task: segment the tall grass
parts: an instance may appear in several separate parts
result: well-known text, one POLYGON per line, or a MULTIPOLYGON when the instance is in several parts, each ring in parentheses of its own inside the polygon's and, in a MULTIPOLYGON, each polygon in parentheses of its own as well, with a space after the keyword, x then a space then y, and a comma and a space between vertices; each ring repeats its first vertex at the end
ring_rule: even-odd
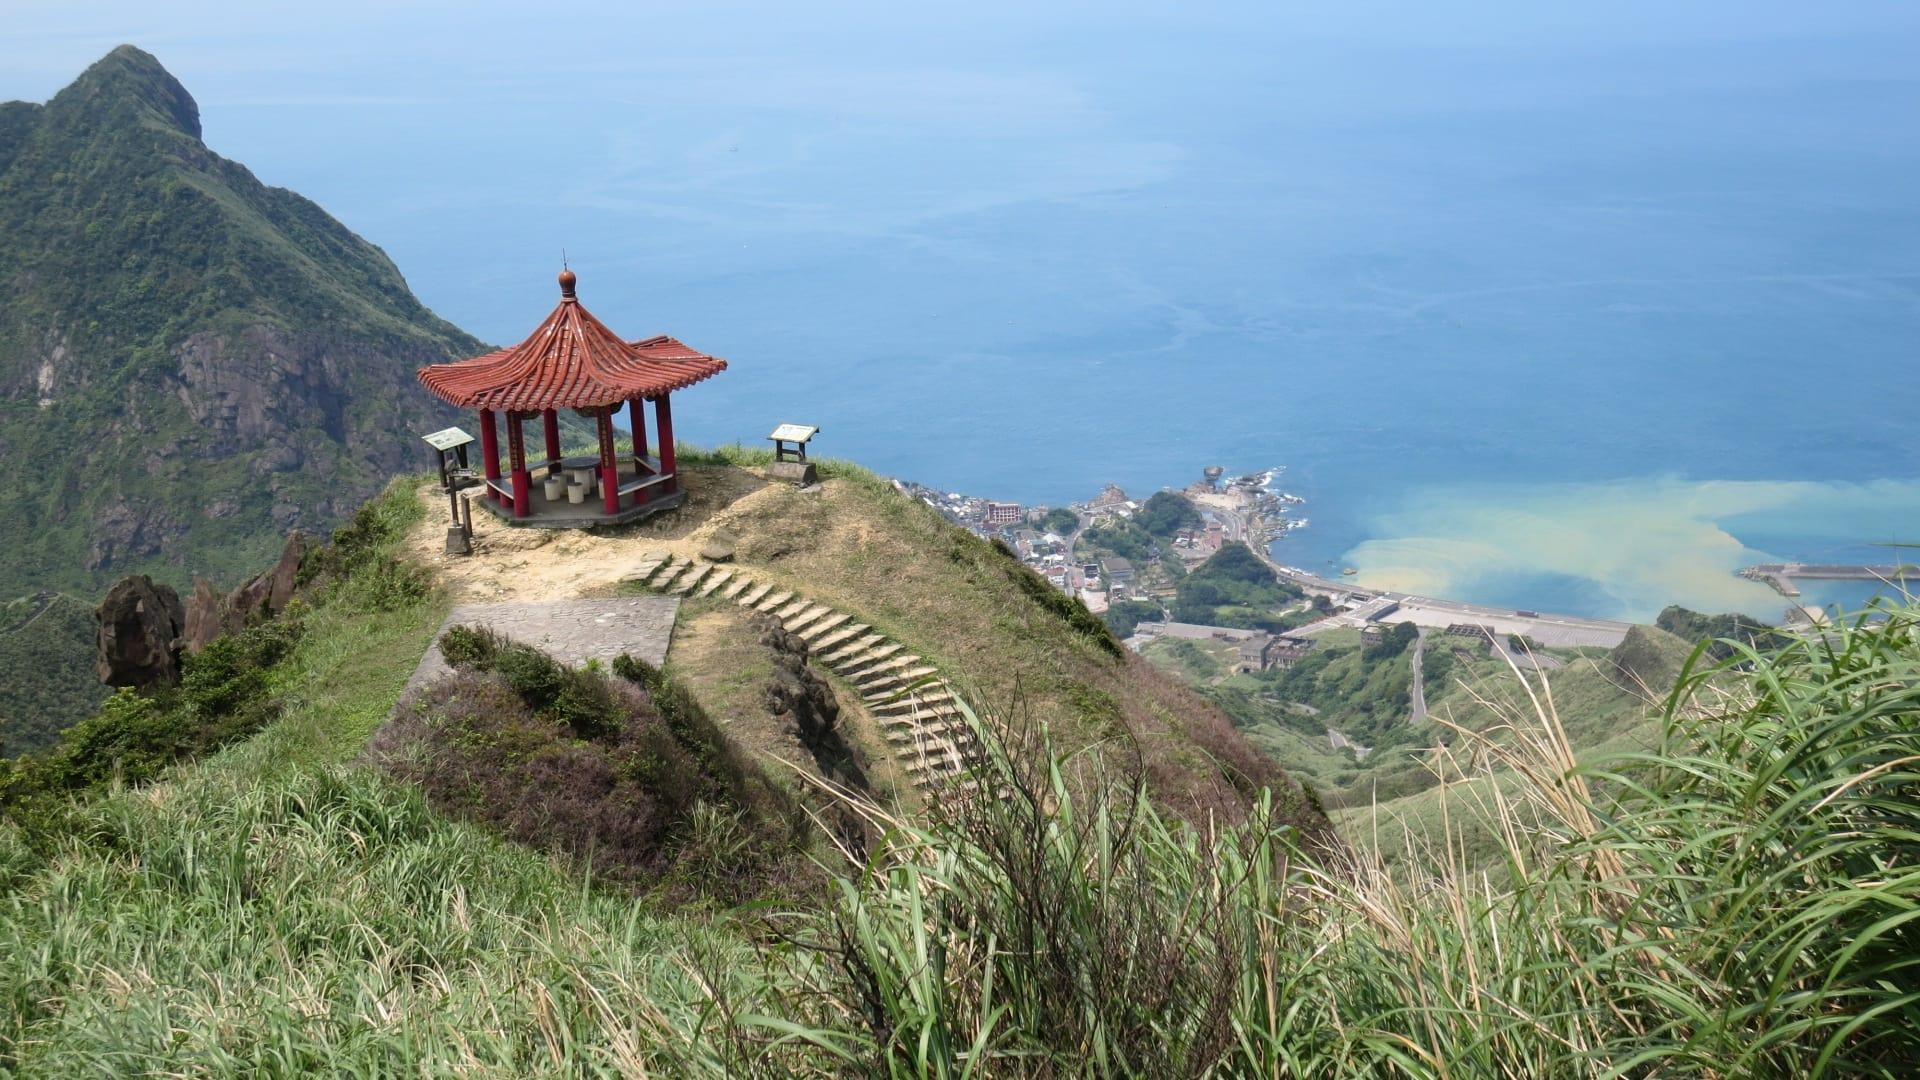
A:
POLYGON ((1544 682, 1515 737, 1480 736, 1481 770, 1511 769, 1520 787, 1489 805, 1506 857, 1495 871, 1470 872, 1448 842, 1421 851, 1411 874, 1363 853, 1313 856, 1265 805, 1244 825, 1200 831, 1172 825, 1126 784, 1079 803, 1056 767, 1030 769, 1017 754, 988 761, 1013 796, 924 822, 882 814, 886 838, 822 911, 802 917, 794 950, 774 955, 765 980, 782 1003, 776 1013, 733 1028, 738 1060, 771 1074, 1103 1076, 1909 1076, 1920 1063, 1920 663, 1916 611, 1907 608, 1764 656, 1746 649, 1719 666, 1693 665, 1668 704, 1663 749, 1609 762, 1601 796, 1577 767, 1544 682))
POLYGON ((1391 868, 1369 850, 1312 850, 1266 801, 1243 824, 1190 826, 1160 812, 1123 769, 1094 784, 1066 781, 1104 768, 1097 753, 1061 761, 1036 733, 989 744, 979 768, 1004 796, 913 817, 840 794, 879 836, 857 860, 837 865, 818 899, 783 910, 682 914, 648 907, 509 843, 435 814, 416 793, 320 756, 271 770, 238 753, 188 767, 158 786, 113 791, 76 809, 72 839, 50 856, 0 825, 0 1071, 22 1075, 977 1076, 1515 1077, 1912 1075, 1920 1056, 1920 612, 1909 607, 1765 654, 1743 652, 1716 666, 1699 654, 1667 705, 1658 749, 1576 769, 1547 687, 1461 762, 1516 779, 1482 786, 1503 859, 1475 870, 1444 837, 1391 868))

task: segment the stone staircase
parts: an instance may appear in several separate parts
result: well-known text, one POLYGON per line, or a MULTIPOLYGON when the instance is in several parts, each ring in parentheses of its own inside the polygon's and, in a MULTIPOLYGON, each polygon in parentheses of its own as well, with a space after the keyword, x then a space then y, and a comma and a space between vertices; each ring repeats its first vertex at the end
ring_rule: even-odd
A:
POLYGON ((683 597, 720 597, 750 610, 768 614, 806 642, 812 657, 852 684, 879 725, 890 751, 922 792, 978 791, 978 780, 966 775, 967 763, 974 759, 978 741, 968 719, 972 712, 932 664, 849 615, 773 585, 754 581, 741 567, 655 554, 645 558, 629 579, 658 592, 683 597))

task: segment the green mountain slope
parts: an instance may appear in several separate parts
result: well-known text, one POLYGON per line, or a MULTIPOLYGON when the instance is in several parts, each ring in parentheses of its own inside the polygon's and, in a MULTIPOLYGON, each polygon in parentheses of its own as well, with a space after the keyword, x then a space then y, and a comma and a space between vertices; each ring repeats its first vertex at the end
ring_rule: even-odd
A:
MULTIPOLYGON (((1435 748, 1459 744, 1448 724, 1485 732, 1511 723, 1513 715, 1531 708, 1520 677, 1480 639, 1463 639, 1432 632, 1417 646, 1412 625, 1399 624, 1378 647, 1363 647, 1357 631, 1337 630, 1321 635, 1316 649, 1291 669, 1230 676, 1234 654, 1162 647, 1149 649, 1147 657, 1194 683, 1232 717, 1245 736, 1291 772, 1311 782, 1333 806, 1352 807, 1419 797, 1437 785, 1435 748), (1428 718, 1412 719, 1412 655, 1418 647, 1424 656, 1421 673, 1428 718)), ((1577 751, 1617 748, 1649 728, 1652 707, 1667 693, 1690 650, 1688 643, 1654 627, 1635 627, 1616 649, 1544 650, 1539 654, 1560 720, 1577 751)))
POLYGON ((0 476, 0 597, 55 587, 88 595, 119 574, 145 571, 183 586, 195 572, 231 581, 269 561, 288 528, 325 531, 373 494, 393 472, 422 464, 409 432, 428 430, 446 418, 410 378, 415 366, 477 352, 481 345, 423 308, 385 255, 293 192, 270 187, 205 147, 193 98, 151 55, 123 45, 45 104, 0 104, 0 456, 10 465, 0 476))
POLYGON ((98 627, 91 604, 60 593, 45 593, 0 604, 0 754, 21 754, 49 747, 62 729, 92 712, 107 695, 108 689, 98 679, 91 664, 98 627))

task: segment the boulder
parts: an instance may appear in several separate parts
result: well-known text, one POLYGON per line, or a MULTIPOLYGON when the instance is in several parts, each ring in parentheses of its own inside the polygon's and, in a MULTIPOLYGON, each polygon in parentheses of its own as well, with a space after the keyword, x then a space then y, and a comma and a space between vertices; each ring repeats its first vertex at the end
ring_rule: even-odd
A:
POLYGON ((738 539, 737 535, 726 529, 719 529, 712 534, 699 553, 700 558, 709 562, 722 563, 734 560, 738 539))
POLYGON ((97 610, 98 624, 96 671, 107 685, 145 689, 178 684, 180 673, 179 660, 186 614, 176 591, 142 574, 122 578, 111 588, 97 610))
POLYGON ((288 538, 276 566, 268 573, 268 603, 271 613, 276 614, 284 611, 294 596, 300 568, 308 548, 303 532, 295 531, 288 538))

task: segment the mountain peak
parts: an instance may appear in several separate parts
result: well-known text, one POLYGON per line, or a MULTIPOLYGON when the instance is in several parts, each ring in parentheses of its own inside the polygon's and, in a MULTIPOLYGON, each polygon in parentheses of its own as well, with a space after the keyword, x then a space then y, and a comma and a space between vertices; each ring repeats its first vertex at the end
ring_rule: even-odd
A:
POLYGON ((201 139, 202 131, 197 104, 189 92, 153 55, 130 44, 122 44, 91 66, 69 86, 58 94, 50 104, 85 103, 90 106, 108 105, 121 101, 129 101, 141 106, 151 119, 197 140, 201 139))

